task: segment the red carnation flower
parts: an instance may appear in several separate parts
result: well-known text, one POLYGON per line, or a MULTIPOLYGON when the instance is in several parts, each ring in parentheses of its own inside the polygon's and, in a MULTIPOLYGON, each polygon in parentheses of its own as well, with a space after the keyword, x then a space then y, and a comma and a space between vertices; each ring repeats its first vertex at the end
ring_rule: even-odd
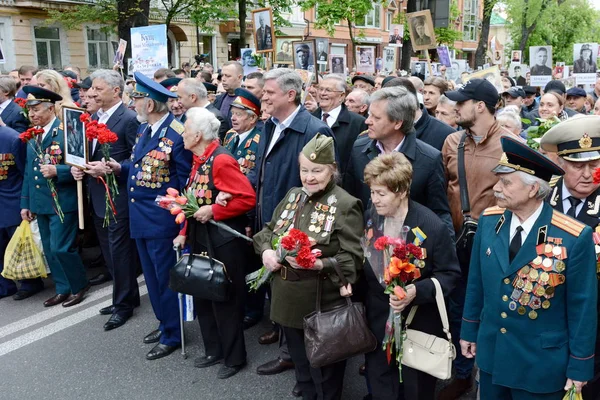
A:
POLYGON ((593 183, 596 184, 600 184, 600 168, 596 168, 593 174, 593 183))
POLYGON ((296 247, 296 241, 291 235, 287 235, 282 238, 280 243, 283 248, 288 251, 293 251, 296 247))
POLYGON ((296 258, 296 261, 301 268, 309 269, 313 267, 316 261, 316 257, 311 251, 309 247, 303 246, 298 252, 298 254, 296 258))
POLYGON ((374 244, 374 248, 378 250, 384 250, 388 243, 388 239, 386 236, 382 236, 376 240, 374 244))

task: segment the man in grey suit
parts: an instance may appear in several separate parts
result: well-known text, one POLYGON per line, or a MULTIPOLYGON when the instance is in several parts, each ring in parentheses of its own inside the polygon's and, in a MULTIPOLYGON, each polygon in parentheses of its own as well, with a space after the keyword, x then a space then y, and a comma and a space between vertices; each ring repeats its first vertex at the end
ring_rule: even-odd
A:
POLYGON ((219 110, 213 104, 208 101, 208 94, 205 85, 201 82, 193 78, 186 78, 179 82, 177 91, 178 99, 185 109, 188 110, 193 107, 200 107, 205 108, 213 113, 221 123, 219 130, 219 137, 222 140, 229 129, 229 125, 219 110))

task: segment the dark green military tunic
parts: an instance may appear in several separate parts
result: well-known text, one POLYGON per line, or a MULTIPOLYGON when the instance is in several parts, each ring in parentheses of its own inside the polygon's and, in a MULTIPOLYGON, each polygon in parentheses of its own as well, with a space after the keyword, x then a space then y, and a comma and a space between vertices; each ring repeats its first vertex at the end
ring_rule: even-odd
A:
POLYGON ((326 309, 342 303, 343 298, 339 295, 339 289, 342 285, 333 268, 327 260, 328 256, 335 258, 348 282, 355 283, 358 278, 358 270, 362 268, 363 252, 360 242, 364 226, 361 202, 331 181, 324 190, 311 196, 307 195, 303 188, 292 188, 278 205, 273 214, 273 219, 259 232, 254 237, 254 248, 259 255, 272 248, 272 241, 292 228, 296 228, 306 233, 318 243, 313 248, 321 250, 324 267, 322 271, 292 269, 287 262, 283 262, 284 267, 273 274, 272 287, 271 319, 284 326, 299 329, 303 329, 303 317, 316 309, 317 279, 322 279, 322 307, 326 309))

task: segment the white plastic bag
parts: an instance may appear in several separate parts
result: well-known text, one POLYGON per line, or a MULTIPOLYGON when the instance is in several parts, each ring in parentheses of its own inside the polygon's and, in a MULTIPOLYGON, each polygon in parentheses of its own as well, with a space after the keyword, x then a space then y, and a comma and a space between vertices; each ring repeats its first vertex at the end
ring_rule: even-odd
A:
POLYGON ((45 256, 38 224, 37 219, 35 219, 31 222, 30 223, 30 227, 34 243, 35 243, 39 250, 42 255, 47 274, 50 274, 50 271, 47 260, 45 256))

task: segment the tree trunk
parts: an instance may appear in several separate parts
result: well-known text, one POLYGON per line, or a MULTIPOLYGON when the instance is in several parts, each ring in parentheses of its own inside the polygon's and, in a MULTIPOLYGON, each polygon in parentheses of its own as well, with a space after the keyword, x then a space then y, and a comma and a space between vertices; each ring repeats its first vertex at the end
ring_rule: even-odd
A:
POLYGON ((477 49, 475 53, 475 68, 479 66, 483 66, 486 62, 485 58, 487 53, 489 36, 490 22, 493 8, 497 1, 498 0, 484 0, 484 10, 482 24, 482 28, 480 34, 479 41, 477 49))
POLYGON ((350 39, 351 41, 352 49, 352 53, 351 55, 353 60, 353 64, 356 71, 357 71, 356 49, 356 44, 354 36, 353 27, 353 22, 349 19, 347 19, 348 26, 350 39))
POLYGON ((246 8, 246 0, 239 0, 238 3, 239 19, 240 33, 239 48, 246 48, 246 19, 247 15, 246 8))
POLYGON ((133 27, 144 26, 148 25, 149 21, 150 0, 121 0, 117 1, 117 10, 119 14, 118 27, 118 34, 120 39, 125 39, 128 43, 124 59, 131 58, 131 36, 130 29, 133 27), (141 9, 140 11, 132 16, 130 14, 130 10, 135 8, 141 9))
MULTIPOLYGON (((401 55, 401 62, 400 67, 402 70, 409 71, 410 75, 410 60, 413 53, 412 43, 411 40, 404 40, 401 55)), ((409 13, 417 11, 417 0, 408 0, 407 5, 407 13, 409 13)), ((408 29, 408 24, 405 23, 405 29, 408 29)))
MULTIPOLYGON (((519 44, 519 49, 524 52, 527 45, 528 39, 531 34, 535 29, 537 25, 537 19, 541 16, 552 0, 543 0, 540 9, 538 16, 534 21, 531 26, 527 27, 527 20, 524 16, 523 21, 521 28, 521 38, 519 44)), ((524 15, 527 15, 529 10, 529 0, 525 0, 526 8, 525 6, 524 15)), ((559 0, 558 5, 563 2, 559 0)), ((523 52, 523 57, 525 54, 523 52)))

